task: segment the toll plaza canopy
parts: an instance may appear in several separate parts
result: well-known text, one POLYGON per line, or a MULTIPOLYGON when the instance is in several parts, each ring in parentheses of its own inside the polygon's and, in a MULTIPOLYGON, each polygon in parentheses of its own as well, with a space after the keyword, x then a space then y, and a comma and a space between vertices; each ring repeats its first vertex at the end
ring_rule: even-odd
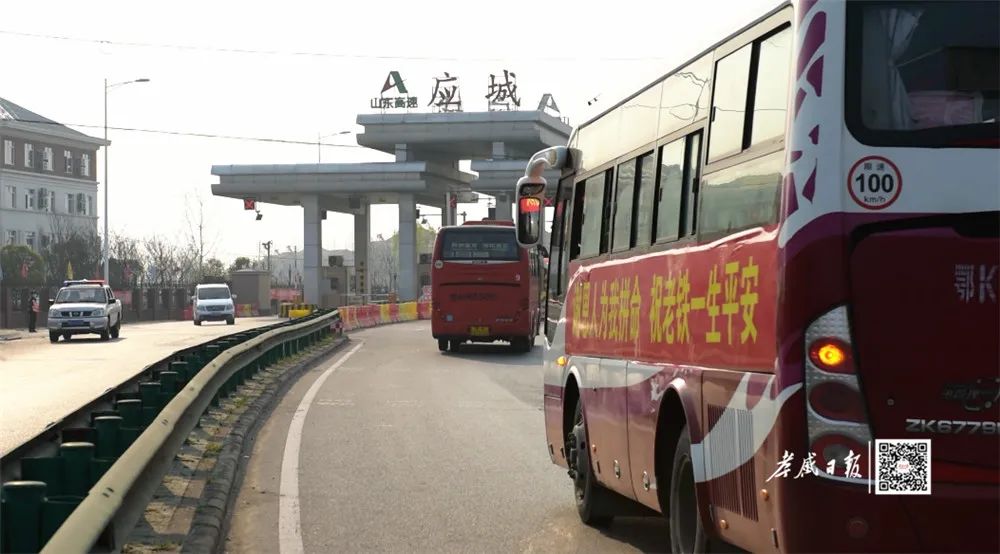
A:
MULTIPOLYGON (((475 190, 496 197, 497 219, 510 219, 513 186, 523 173, 530 155, 549 146, 567 144, 571 127, 561 119, 542 111, 490 111, 472 112, 360 114, 356 120, 365 130, 356 136, 358 145, 394 155, 395 162, 235 165, 212 165, 212 172, 220 182, 211 186, 214 195, 282 205, 302 205, 304 212, 304 302, 321 304, 320 284, 322 263, 321 224, 327 210, 355 215, 355 264, 363 266, 367 259, 371 205, 391 203, 399 205, 399 297, 402 302, 417 299, 416 204, 441 208, 445 225, 456 223, 456 197, 475 190), (459 169, 460 161, 470 160, 473 174, 459 169)), ((366 292, 368 275, 359 275, 358 289, 366 292)), ((557 179, 551 172, 546 178, 557 179)))

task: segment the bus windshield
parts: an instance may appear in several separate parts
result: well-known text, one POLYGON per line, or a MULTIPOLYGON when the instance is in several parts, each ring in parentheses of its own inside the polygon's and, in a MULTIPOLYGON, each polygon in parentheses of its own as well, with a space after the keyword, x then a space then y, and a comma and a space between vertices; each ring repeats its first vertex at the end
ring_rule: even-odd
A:
POLYGON ((476 260, 499 261, 518 261, 520 257, 520 250, 513 228, 498 229, 490 228, 460 228, 445 230, 442 238, 441 249, 441 259, 445 261, 461 261, 476 260))
POLYGON ((857 88, 848 106, 848 117, 861 141, 871 144, 892 144, 912 146, 961 146, 966 144, 996 146, 998 129, 998 93, 1000 89, 1000 3, 989 1, 950 0, 938 2, 852 2, 849 14, 852 40, 849 55, 854 76, 847 79, 857 88))

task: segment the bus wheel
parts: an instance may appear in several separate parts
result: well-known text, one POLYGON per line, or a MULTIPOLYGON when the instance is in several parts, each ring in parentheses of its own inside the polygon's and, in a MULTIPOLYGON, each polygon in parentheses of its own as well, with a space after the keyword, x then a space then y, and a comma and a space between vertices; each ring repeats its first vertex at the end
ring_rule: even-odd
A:
POLYGON ((439 351, 443 352, 448 350, 448 340, 444 339, 438 339, 438 345, 439 351))
POLYGON ((457 340, 453 340, 449 341, 449 349, 452 353, 456 353, 460 350, 461 341, 457 340))
POLYGON ((689 431, 686 425, 678 440, 673 460, 669 494, 669 530, 672 553, 697 553, 706 552, 708 542, 700 517, 696 497, 691 454, 691 444, 689 431))
POLYGON ((579 517, 584 524, 595 527, 604 527, 610 524, 613 518, 611 510, 612 493, 598 484, 590 462, 586 426, 583 416, 582 407, 582 402, 578 401, 576 405, 574 417, 574 426, 570 434, 567 438, 567 459, 573 481, 576 504, 579 517))
POLYGON ((532 344, 531 338, 523 337, 515 337, 511 342, 512 347, 515 351, 520 352, 530 352, 532 344))

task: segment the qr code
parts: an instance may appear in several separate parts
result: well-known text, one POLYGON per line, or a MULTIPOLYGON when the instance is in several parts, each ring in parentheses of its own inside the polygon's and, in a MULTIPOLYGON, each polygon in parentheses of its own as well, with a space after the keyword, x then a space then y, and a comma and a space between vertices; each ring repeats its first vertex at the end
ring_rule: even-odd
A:
POLYGON ((875 471, 875 494, 880 495, 931 495, 931 444, 929 439, 902 439, 890 440, 876 439, 875 471))

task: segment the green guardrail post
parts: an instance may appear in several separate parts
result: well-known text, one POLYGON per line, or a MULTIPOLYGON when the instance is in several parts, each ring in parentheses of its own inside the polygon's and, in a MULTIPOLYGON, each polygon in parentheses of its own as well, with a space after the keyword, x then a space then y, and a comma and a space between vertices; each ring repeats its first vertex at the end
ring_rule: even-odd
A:
POLYGON ((190 379, 189 368, 188 363, 184 361, 175 361, 170 364, 170 370, 176 372, 178 375, 178 380, 176 384, 175 392, 179 392, 190 379))
POLYGON ((46 483, 39 481, 30 481, 24 480, 7 482, 2 485, 3 501, 4 506, 2 523, 6 531, 6 551, 21 553, 26 552, 38 552, 41 547, 41 535, 42 507, 46 491, 46 483))
POLYGON ((119 430, 122 424, 123 418, 119 416, 103 416, 95 419, 95 428, 97 431, 97 441, 95 455, 97 458, 108 459, 114 459, 121 455, 118 440, 119 430))
POLYGON ((66 494, 76 496, 85 497, 90 487, 90 462, 94 458, 95 444, 83 442, 71 442, 60 444, 60 456, 64 459, 63 470, 63 483, 66 494))
POLYGON ((142 428, 142 404, 141 400, 133 399, 123 399, 117 401, 116 406, 118 412, 122 418, 122 427, 129 428, 142 428))
POLYGON ((43 504, 42 509, 41 541, 42 545, 46 544, 59 528, 79 505, 82 501, 82 498, 72 496, 60 495, 55 496, 47 495, 43 504))
POLYGON ((160 374, 160 391, 159 395, 161 404, 161 408, 169 403, 176 393, 179 376, 175 371, 165 371, 160 374))
POLYGON ((206 365, 213 360, 218 356, 221 350, 218 344, 209 344, 204 348, 205 356, 205 363, 206 365))
POLYGON ((46 493, 48 495, 62 494, 63 490, 63 459, 56 456, 50 456, 48 457, 37 457, 23 458, 20 463, 21 467, 21 479, 28 481, 40 481, 47 484, 46 493))
POLYGON ((161 408, 160 399, 160 382, 155 381, 145 382, 139 384, 141 395, 142 393, 142 422, 143 426, 148 426, 154 421, 161 408))

